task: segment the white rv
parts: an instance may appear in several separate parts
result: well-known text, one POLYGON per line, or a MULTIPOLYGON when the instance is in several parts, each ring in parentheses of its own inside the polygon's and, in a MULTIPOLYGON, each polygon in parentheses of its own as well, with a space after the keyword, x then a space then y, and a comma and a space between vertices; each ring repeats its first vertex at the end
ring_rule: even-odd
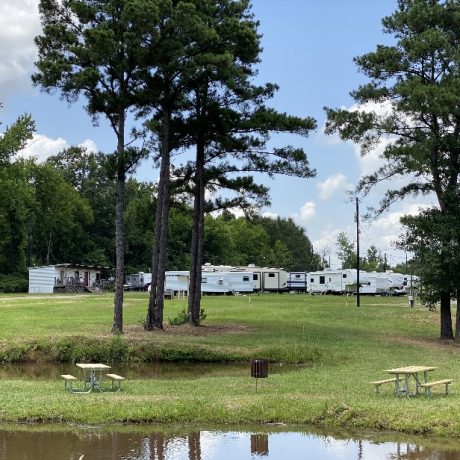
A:
MULTIPOLYGON (((357 278, 357 269, 341 269, 339 270, 327 270, 308 273, 308 292, 313 294, 315 293, 330 294, 352 293, 356 292, 357 278)), ((360 286, 367 282, 367 273, 363 271, 360 271, 360 286)))
POLYGON ((174 295, 184 293, 188 293, 189 289, 190 275, 189 271, 166 271, 165 274, 165 291, 172 291, 174 295))
POLYGON ((125 279, 124 290, 146 290, 151 283, 152 279, 152 274, 150 273, 138 272, 140 273, 131 274, 126 276, 125 279))
POLYGON ((374 295, 390 295, 390 280, 386 273, 371 272, 366 275, 367 280, 362 283, 360 279, 361 288, 360 292, 363 294, 374 295))
MULTIPOLYGON (((253 292, 252 276, 252 272, 235 272, 213 271, 202 271, 201 288, 202 294, 224 294, 247 293, 253 292)), ((189 289, 190 277, 189 271, 171 271, 166 272, 165 283, 165 291, 171 291, 175 294, 182 293, 188 293, 189 289)))
POLYGON ((308 278, 309 273, 305 272, 287 272, 287 287, 289 291, 307 292, 308 288, 308 278))

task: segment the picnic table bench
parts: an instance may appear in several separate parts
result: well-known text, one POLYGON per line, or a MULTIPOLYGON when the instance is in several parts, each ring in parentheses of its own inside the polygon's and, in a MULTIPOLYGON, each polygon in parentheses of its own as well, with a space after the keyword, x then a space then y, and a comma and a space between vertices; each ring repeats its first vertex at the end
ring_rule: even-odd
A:
POLYGON ((119 375, 115 374, 106 374, 106 378, 107 376, 110 380, 111 379, 112 386, 112 390, 120 391, 121 387, 121 382, 126 379, 125 378, 119 375), (116 386, 113 385, 116 384, 116 386))
POLYGON ((444 379, 442 380, 435 381, 423 383, 419 385, 420 387, 425 388, 425 394, 428 396, 432 395, 431 394, 431 389, 433 386, 440 385, 445 385, 445 394, 448 395, 448 385, 452 383, 454 379, 444 379))
POLYGON ((66 390, 72 391, 72 382, 78 380, 75 376, 69 374, 65 374, 60 376, 64 379, 64 386, 66 390))
POLYGON ((388 379, 387 379, 376 381, 369 382, 369 383, 374 385, 376 390, 376 393, 378 396, 379 392, 380 386, 387 383, 394 383, 396 382, 396 378, 390 378, 388 379))

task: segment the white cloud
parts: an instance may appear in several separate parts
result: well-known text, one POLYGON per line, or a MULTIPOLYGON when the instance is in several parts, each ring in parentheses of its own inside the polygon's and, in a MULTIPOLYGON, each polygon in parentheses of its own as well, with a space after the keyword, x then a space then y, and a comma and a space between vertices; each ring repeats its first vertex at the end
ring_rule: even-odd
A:
POLYGON ((39 162, 45 161, 49 156, 56 154, 64 149, 69 147, 65 139, 60 137, 56 139, 51 139, 44 135, 39 134, 35 134, 32 139, 28 142, 26 147, 18 153, 21 157, 28 158, 33 157, 37 158, 39 162))
MULTIPOLYGON (((49 157, 58 153, 70 147, 67 141, 60 137, 53 139, 41 134, 34 134, 33 138, 28 142, 25 148, 18 153, 18 155, 24 158, 36 158, 39 162, 43 162, 49 157)), ((90 139, 86 139, 82 143, 78 144, 81 147, 86 148, 88 152, 97 152, 98 150, 96 143, 90 139)))
POLYGON ((322 200, 327 200, 331 198, 335 193, 340 192, 344 192, 348 189, 352 188, 352 185, 348 181, 347 177, 341 173, 337 173, 325 179, 325 181, 317 183, 317 187, 319 191, 319 195, 322 200))
POLYGON ((262 217, 265 217, 273 219, 277 219, 279 216, 279 214, 267 211, 262 213, 262 217))
POLYGON ((321 236, 318 238, 313 240, 312 242, 315 252, 328 251, 335 247, 336 242, 338 236, 340 232, 344 231, 344 229, 334 228, 331 224, 321 231, 321 236))
MULTIPOLYGON (((393 266, 403 261, 405 257, 405 253, 401 250, 395 248, 394 245, 397 241, 403 230, 400 220, 404 215, 416 215, 422 210, 433 206, 433 203, 421 203, 414 200, 399 205, 399 209, 388 212, 384 214, 376 220, 360 222, 360 240, 361 256, 365 256, 368 248, 374 244, 382 253, 387 255, 388 263, 393 266)), ((356 242, 356 224, 340 227, 331 224, 321 230, 320 237, 312 239, 312 242, 315 252, 320 254, 330 259, 332 268, 340 268, 340 262, 337 257, 337 248, 336 244, 339 233, 344 232, 352 242, 356 242)))
POLYGON ((405 202, 401 209, 386 213, 376 220, 368 224, 364 224, 365 232, 365 237, 364 241, 369 240, 368 245, 372 244, 374 241, 377 247, 391 247, 397 241, 403 230, 400 220, 404 215, 417 215, 423 210, 432 207, 433 203, 405 202))
POLYGON ((312 221, 311 220, 315 217, 316 213, 316 204, 313 202, 306 202, 301 208, 298 213, 297 213, 292 216, 293 220, 297 222, 300 226, 305 226, 312 221))
POLYGON ((83 143, 78 144, 79 147, 86 149, 87 153, 96 153, 98 152, 98 148, 96 144, 93 140, 89 139, 87 139, 82 142, 83 143))
POLYGON ((18 87, 24 84, 29 84, 29 79, 37 53, 33 40, 35 36, 39 34, 41 29, 38 11, 38 0, 2 0, 0 3, 0 88, 2 88, 2 93, 14 86, 18 87))

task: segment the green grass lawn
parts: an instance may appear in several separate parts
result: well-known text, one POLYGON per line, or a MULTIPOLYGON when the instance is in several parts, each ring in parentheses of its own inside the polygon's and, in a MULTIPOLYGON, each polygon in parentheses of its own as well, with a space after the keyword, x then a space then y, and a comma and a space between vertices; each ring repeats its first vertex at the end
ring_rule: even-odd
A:
MULTIPOLYGON (((253 378, 237 376, 166 380, 145 379, 126 381, 122 392, 81 395, 65 393, 62 381, 0 380, 0 422, 33 421, 91 423, 138 422, 267 423, 315 424, 325 426, 361 427, 417 433, 458 436, 460 432, 460 349, 457 344, 439 341, 439 314, 420 307, 408 309, 407 298, 363 297, 360 308, 356 307, 355 298, 299 295, 262 295, 226 297, 204 297, 202 305, 207 314, 204 327, 196 329, 187 326, 171 327, 165 319, 165 331, 144 332, 141 325, 146 315, 147 293, 128 293, 125 300, 124 319, 125 333, 122 339, 113 339, 110 334, 113 312, 112 295, 72 296, 0 296, 0 339, 4 360, 25 359, 47 360, 56 355, 55 345, 73 347, 71 359, 98 359, 101 346, 117 350, 111 357, 132 360, 155 356, 169 359, 248 360, 261 357, 277 362, 302 363, 298 370, 270 376, 261 382, 256 394, 253 378), (368 381, 388 378, 384 369, 407 365, 428 365, 438 367, 429 378, 454 378, 450 396, 444 397, 441 388, 435 388, 433 397, 394 398, 391 385, 383 386, 379 397, 368 381), (92 340, 97 340, 99 349, 91 355, 92 340), (79 343, 86 343, 86 348, 79 348, 79 343)), ((187 305, 183 300, 166 301, 165 318, 172 318, 187 305)))

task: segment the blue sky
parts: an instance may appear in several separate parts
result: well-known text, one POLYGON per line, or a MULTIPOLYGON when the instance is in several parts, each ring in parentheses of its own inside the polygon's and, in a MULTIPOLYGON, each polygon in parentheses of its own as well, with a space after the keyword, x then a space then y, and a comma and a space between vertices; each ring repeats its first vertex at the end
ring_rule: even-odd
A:
MULTIPOLYGON (((325 119, 323 107, 349 107, 354 104, 348 93, 366 80, 358 73, 352 58, 374 49, 378 44, 391 42, 391 37, 382 34, 381 18, 391 13, 396 7, 396 0, 347 0, 253 0, 253 10, 260 23, 263 51, 258 78, 260 82, 275 82, 281 87, 272 104, 277 110, 300 116, 312 116, 318 120, 318 129, 307 138, 277 137, 272 141, 274 146, 290 144, 306 148, 311 165, 317 170, 317 178, 308 180, 280 177, 271 180, 263 179, 271 188, 272 207, 262 210, 266 214, 293 218, 305 228, 316 249, 331 256, 332 264, 336 265, 335 241, 339 232, 344 230, 354 239, 354 205, 348 202, 345 191, 353 187, 364 172, 369 172, 378 164, 377 151, 367 159, 360 158, 357 147, 351 144, 345 144, 335 137, 327 137, 321 132, 325 119)), ((48 95, 31 86, 30 77, 36 57, 32 38, 40 31, 38 16, 38 0, 1 0, 0 5, 0 100, 4 106, 0 113, 1 129, 25 111, 31 113, 37 123, 37 136, 23 154, 37 156, 42 159, 70 145, 84 144, 90 148, 109 152, 115 149, 115 138, 102 119, 98 128, 93 126, 83 107, 83 101, 70 107, 56 95, 48 95)), ((400 232, 399 217, 406 212, 414 212, 418 205, 415 200, 397 205, 375 222, 362 224, 362 248, 374 243, 387 255, 391 264, 404 260, 405 255, 393 249, 391 243, 400 232)), ((146 162, 136 175, 143 180, 156 180, 158 173, 152 169, 151 162, 146 162)), ((364 202, 362 206, 370 205, 381 197, 382 189, 374 192, 364 202)))

